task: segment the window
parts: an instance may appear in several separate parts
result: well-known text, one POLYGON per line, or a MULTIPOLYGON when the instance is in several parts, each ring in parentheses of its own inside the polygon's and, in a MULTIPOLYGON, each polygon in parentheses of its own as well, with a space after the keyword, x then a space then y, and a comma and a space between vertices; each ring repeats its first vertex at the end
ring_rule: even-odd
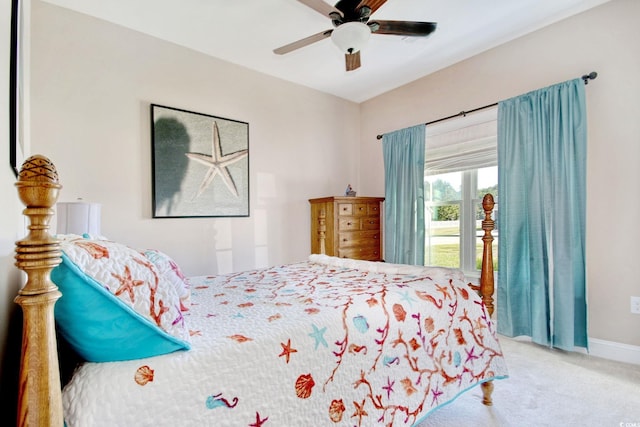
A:
MULTIPOLYGON (((488 192, 492 193, 496 202, 494 210, 494 219, 497 206, 497 193, 498 175, 496 145, 497 126, 496 117, 496 108, 482 113, 474 114, 472 121, 465 117, 440 125, 427 126, 427 134, 425 172, 425 265, 435 265, 462 269, 468 276, 480 273, 483 246, 481 222, 484 218, 484 212, 482 208, 482 197, 488 192)), ((494 263, 497 259, 497 230, 493 231, 494 263)))

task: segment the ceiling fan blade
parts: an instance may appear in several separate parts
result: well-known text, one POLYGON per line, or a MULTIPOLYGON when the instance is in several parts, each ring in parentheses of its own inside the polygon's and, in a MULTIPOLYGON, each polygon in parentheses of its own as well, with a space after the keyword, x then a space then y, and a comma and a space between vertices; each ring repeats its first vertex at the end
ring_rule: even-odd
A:
POLYGON ((358 5, 358 9, 359 8, 363 6, 368 6, 371 10, 371 14, 372 14, 381 7, 381 6, 385 4, 387 0, 364 0, 358 5))
POLYGON ((374 20, 367 23, 375 34, 399 35, 406 36, 427 36, 434 32, 438 24, 431 22, 402 21, 374 20))
POLYGON ((330 29, 315 34, 299 40, 280 47, 273 50, 274 54, 282 55, 298 49, 309 45, 329 37, 334 30, 330 29))
POLYGON ((332 12, 336 12, 342 16, 342 13, 338 9, 322 0, 297 0, 301 3, 307 6, 323 15, 323 16, 328 17, 332 12))
POLYGON ((346 71, 352 71, 360 67, 361 66, 360 51, 356 51, 355 53, 345 53, 345 59, 346 71))

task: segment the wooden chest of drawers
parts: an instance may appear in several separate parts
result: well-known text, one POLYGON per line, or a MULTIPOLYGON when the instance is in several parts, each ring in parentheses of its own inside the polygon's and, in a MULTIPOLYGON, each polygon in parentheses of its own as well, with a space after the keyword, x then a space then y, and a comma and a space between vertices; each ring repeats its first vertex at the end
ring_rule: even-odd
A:
POLYGON ((311 254, 323 253, 327 255, 355 259, 377 261, 382 261, 382 240, 381 209, 384 198, 376 197, 327 197, 309 200, 311 207, 311 254))

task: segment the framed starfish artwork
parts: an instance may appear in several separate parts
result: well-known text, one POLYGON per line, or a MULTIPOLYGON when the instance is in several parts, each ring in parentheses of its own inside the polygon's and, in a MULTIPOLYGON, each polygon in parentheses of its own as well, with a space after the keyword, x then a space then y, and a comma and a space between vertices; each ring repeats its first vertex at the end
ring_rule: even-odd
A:
POLYGON ((153 104, 151 110, 153 218, 200 217, 249 217, 249 123, 153 104))

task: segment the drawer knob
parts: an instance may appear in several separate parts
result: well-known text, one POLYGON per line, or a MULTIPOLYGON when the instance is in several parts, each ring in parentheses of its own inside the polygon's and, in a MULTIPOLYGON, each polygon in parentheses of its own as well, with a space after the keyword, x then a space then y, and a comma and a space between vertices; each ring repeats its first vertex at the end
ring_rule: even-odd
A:
POLYGON ((350 226, 352 225, 352 222, 347 222, 347 225, 350 226))

